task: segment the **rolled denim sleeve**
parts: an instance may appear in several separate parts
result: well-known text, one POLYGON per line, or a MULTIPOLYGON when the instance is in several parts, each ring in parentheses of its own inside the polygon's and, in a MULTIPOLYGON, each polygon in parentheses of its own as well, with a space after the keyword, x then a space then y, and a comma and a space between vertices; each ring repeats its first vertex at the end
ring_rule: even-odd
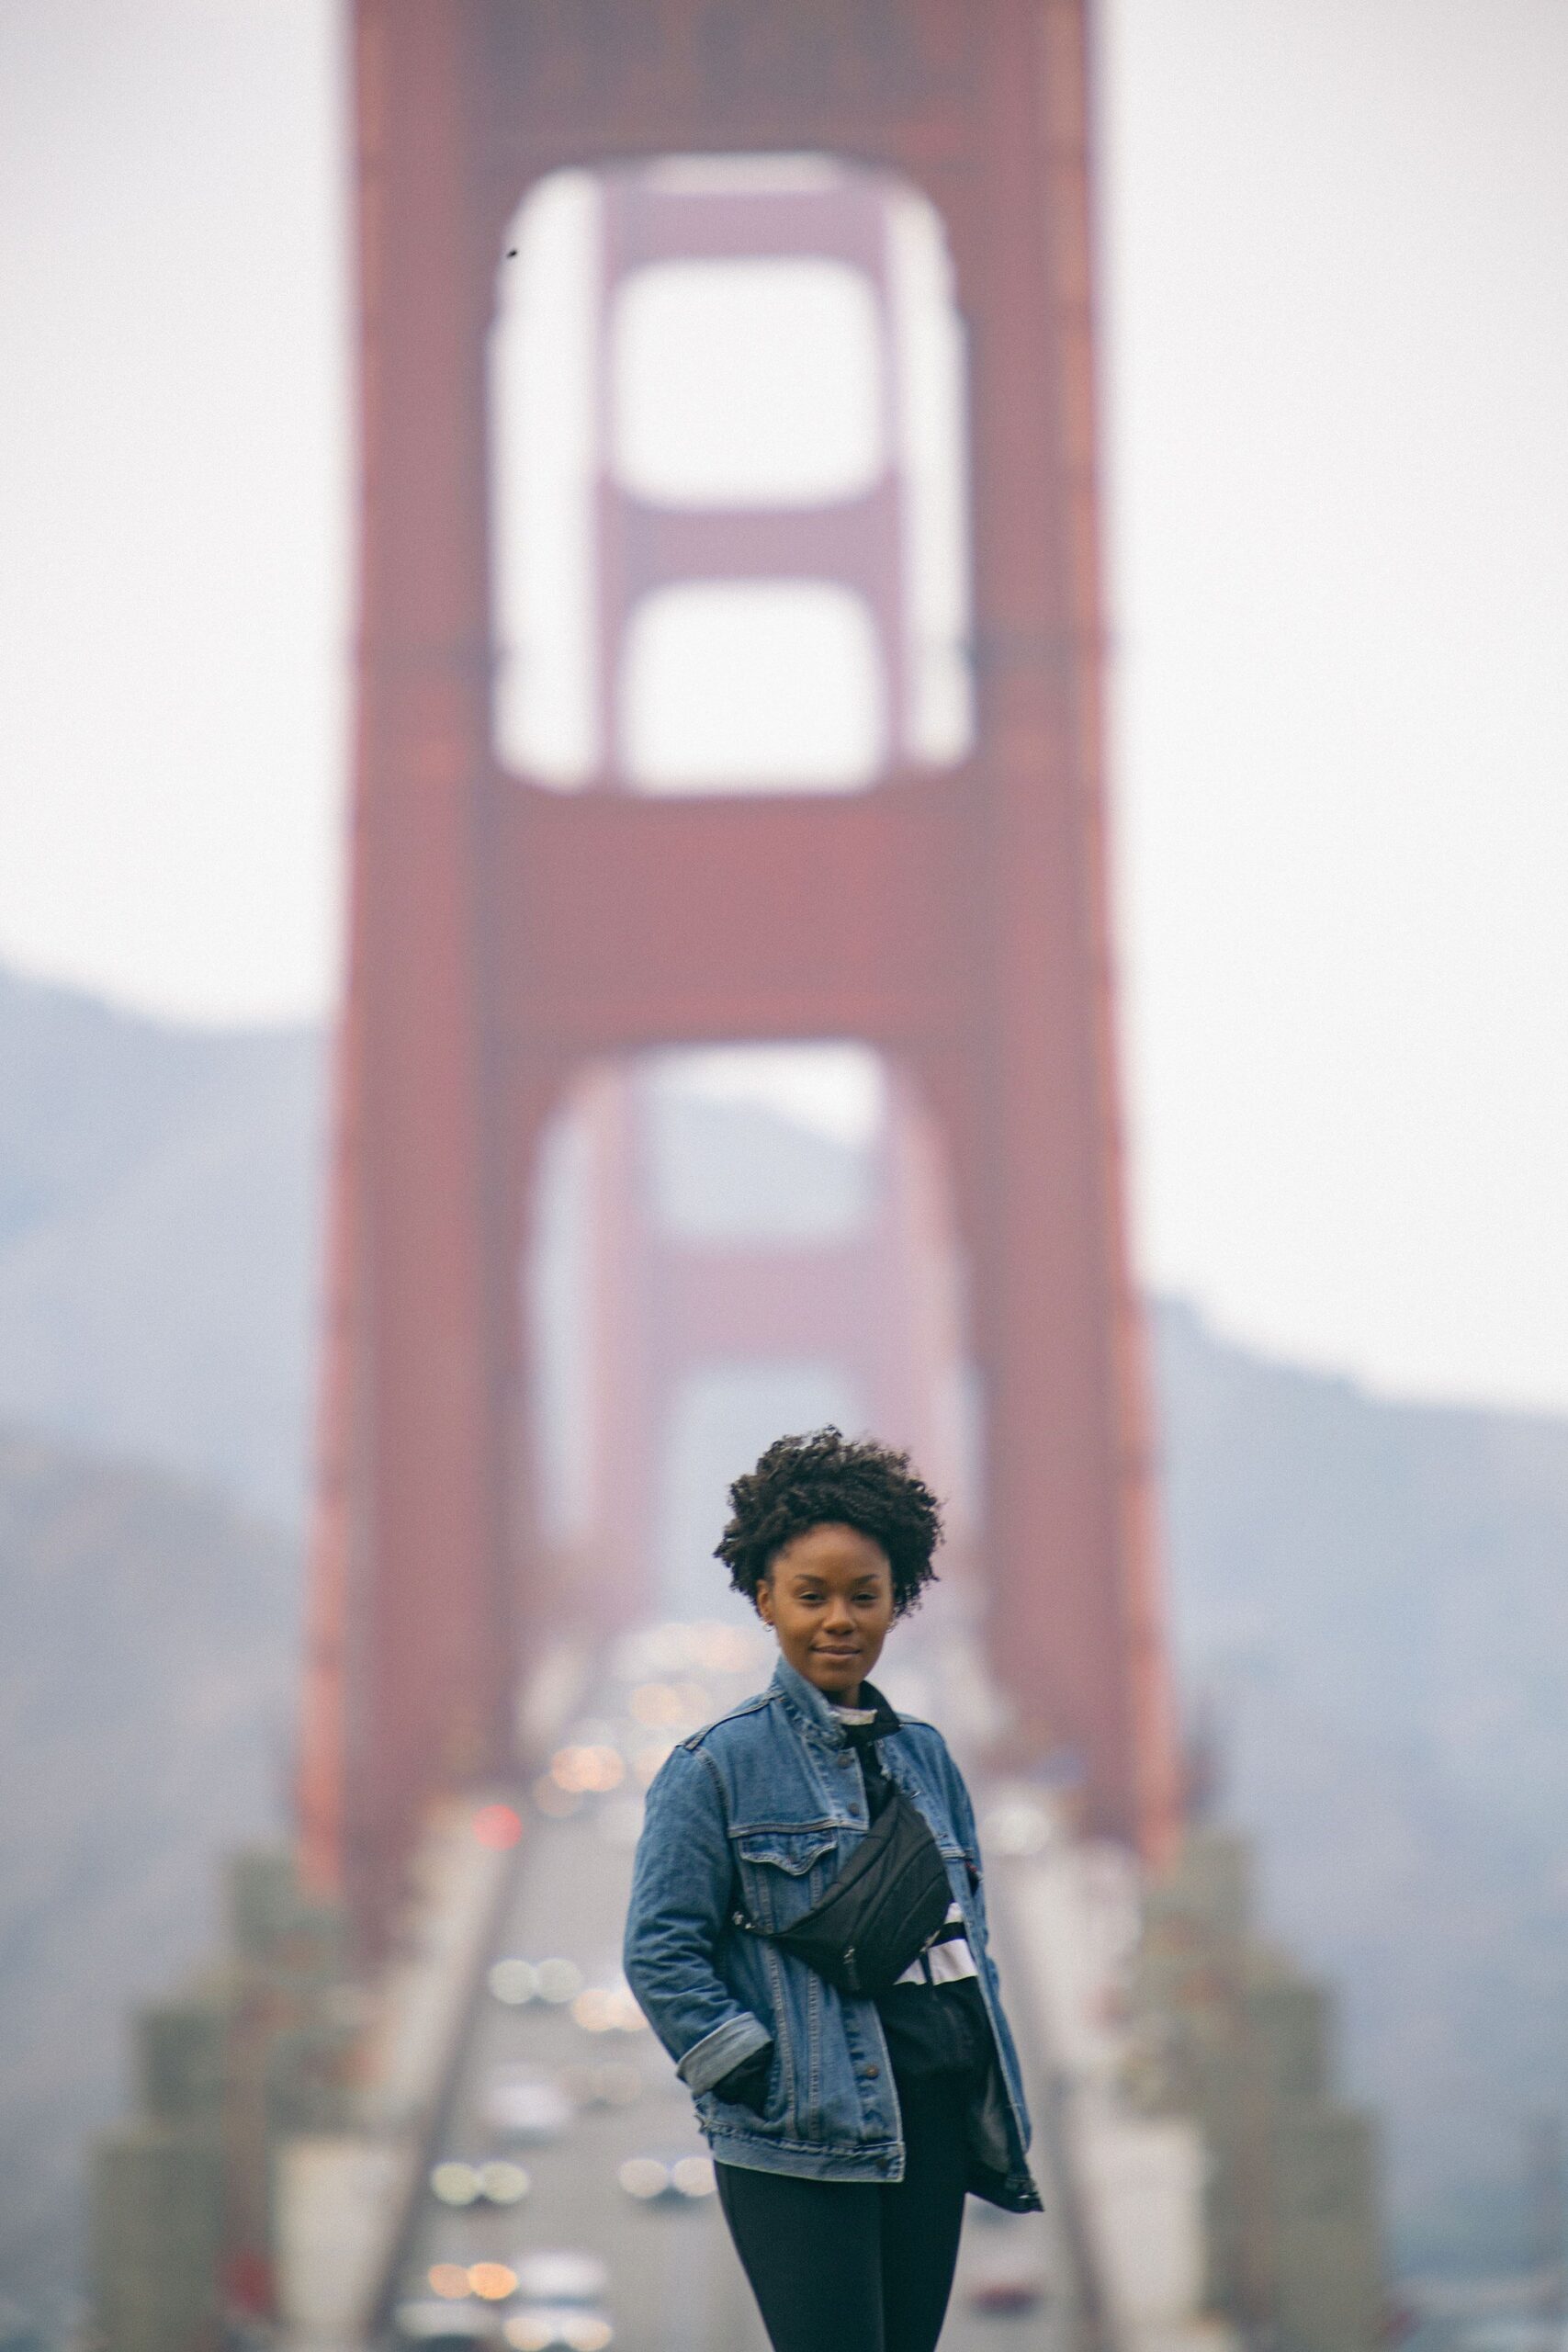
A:
POLYGON ((637 1852, 624 1946, 626 1979, 682 2078, 694 2094, 710 2088, 743 2060, 770 2044, 773 2037, 760 2018, 739 2005, 716 1972, 713 1958, 727 1920, 733 1864, 716 1776, 701 1754, 679 1747, 671 1754, 649 1792, 644 1824, 637 1852))

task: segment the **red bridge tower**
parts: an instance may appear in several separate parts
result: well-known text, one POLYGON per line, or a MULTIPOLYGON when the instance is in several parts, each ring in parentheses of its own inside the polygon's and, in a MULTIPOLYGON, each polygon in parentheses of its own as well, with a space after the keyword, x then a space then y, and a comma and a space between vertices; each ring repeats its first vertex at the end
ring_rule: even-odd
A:
MULTIPOLYGON (((649 0, 613 8, 552 0, 357 0, 356 30, 362 533, 350 966, 333 1207, 323 1476, 313 1569, 301 1786, 306 1857, 319 1876, 344 1883, 370 1944, 385 1930, 418 1809, 434 1789, 506 1762, 516 1673, 547 1619, 516 1296, 539 1136, 584 1062, 669 1045, 857 1038, 879 1049, 940 1127, 966 1266, 984 1419, 983 1521, 990 1656, 1027 1747, 1076 1750, 1094 1826, 1157 1847, 1174 1818, 1174 1770, 1151 1535, 1141 1349, 1123 1247, 1105 902, 1084 0, 649 0), (503 771, 494 752, 487 353, 505 232, 524 195, 557 169, 659 155, 825 153, 914 187, 943 221, 967 336, 974 749, 940 771, 903 763, 856 796, 638 798, 612 774, 570 796, 503 771)), ((722 516, 682 568, 736 571, 722 516)))

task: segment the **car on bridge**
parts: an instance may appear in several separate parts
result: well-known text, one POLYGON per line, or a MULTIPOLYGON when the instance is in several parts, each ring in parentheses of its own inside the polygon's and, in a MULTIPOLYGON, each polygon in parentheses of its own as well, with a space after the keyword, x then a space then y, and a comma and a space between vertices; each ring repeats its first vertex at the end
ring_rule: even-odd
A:
POLYGON ((639 2067, 624 2062, 609 2061, 597 2064, 565 2067, 558 2079, 562 2088, 579 2108, 621 2109, 636 2103, 643 2095, 647 2084, 639 2067))
POLYGON ((575 2250, 545 2249, 521 2254, 514 2262, 518 2300, 504 2321, 502 2336, 512 2352, 605 2352, 614 2341, 614 2326, 604 2304, 610 2279, 606 2264, 597 2256, 575 2250))
POLYGON ((532 2182, 525 2167, 502 2158, 472 2163, 446 2158, 433 2166, 429 2177, 429 2188, 437 2201, 454 2210, 486 2207, 512 2207, 521 2203, 530 2193, 532 2182))
POLYGON ((502 2342, 514 2352, 604 2352, 614 2341, 614 2325, 602 2311, 586 2311, 569 2306, 527 2305, 520 2308, 502 2324, 502 2342))
POLYGON ((636 2202, 686 2207, 700 2203, 716 2194, 716 2185, 712 2159, 707 2154, 682 2150, 664 2156, 648 2154, 630 2157, 620 2165, 617 2177, 622 2190, 636 2202))
POLYGON ((398 2305, 393 2313, 393 2328, 399 2343, 424 2346, 424 2352, 493 2352, 497 2342, 495 2312, 479 2301, 468 2304, 433 2298, 411 2300, 398 2305))
POLYGON ((556 2140, 566 2131, 575 2113, 574 2103, 556 2075, 529 2065, 510 2063, 498 2067, 488 2079, 481 2103, 482 2120, 497 2136, 510 2142, 528 2145, 545 2145, 556 2140))

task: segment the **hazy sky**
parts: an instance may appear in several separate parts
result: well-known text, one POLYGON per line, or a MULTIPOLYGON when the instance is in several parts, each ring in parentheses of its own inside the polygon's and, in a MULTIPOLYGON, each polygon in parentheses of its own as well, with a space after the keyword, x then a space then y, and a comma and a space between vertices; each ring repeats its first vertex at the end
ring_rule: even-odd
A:
MULTIPOLYGON (((1567 6, 1563 0, 1112 0, 1102 19, 1104 318, 1120 922, 1138 1249, 1150 1278, 1192 1295, 1237 1336, 1400 1391, 1568 1406, 1568 452, 1567 6)), ((252 1022, 321 1012, 336 974, 349 570, 343 66, 335 12, 321 0, 0 0, 0 956, 181 1018, 252 1022)))

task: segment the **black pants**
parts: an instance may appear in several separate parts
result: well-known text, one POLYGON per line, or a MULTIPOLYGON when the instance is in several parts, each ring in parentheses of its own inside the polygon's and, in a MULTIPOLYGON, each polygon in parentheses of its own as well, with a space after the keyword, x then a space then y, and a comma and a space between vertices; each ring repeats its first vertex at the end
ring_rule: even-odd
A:
POLYGON ((829 2182, 717 2164, 718 2194, 727 2221, 775 2352, 932 2352, 942 2332, 958 2251, 968 2165, 965 2126, 968 2084, 950 2076, 898 2085, 906 2153, 905 2177, 893 2185, 829 2182))

